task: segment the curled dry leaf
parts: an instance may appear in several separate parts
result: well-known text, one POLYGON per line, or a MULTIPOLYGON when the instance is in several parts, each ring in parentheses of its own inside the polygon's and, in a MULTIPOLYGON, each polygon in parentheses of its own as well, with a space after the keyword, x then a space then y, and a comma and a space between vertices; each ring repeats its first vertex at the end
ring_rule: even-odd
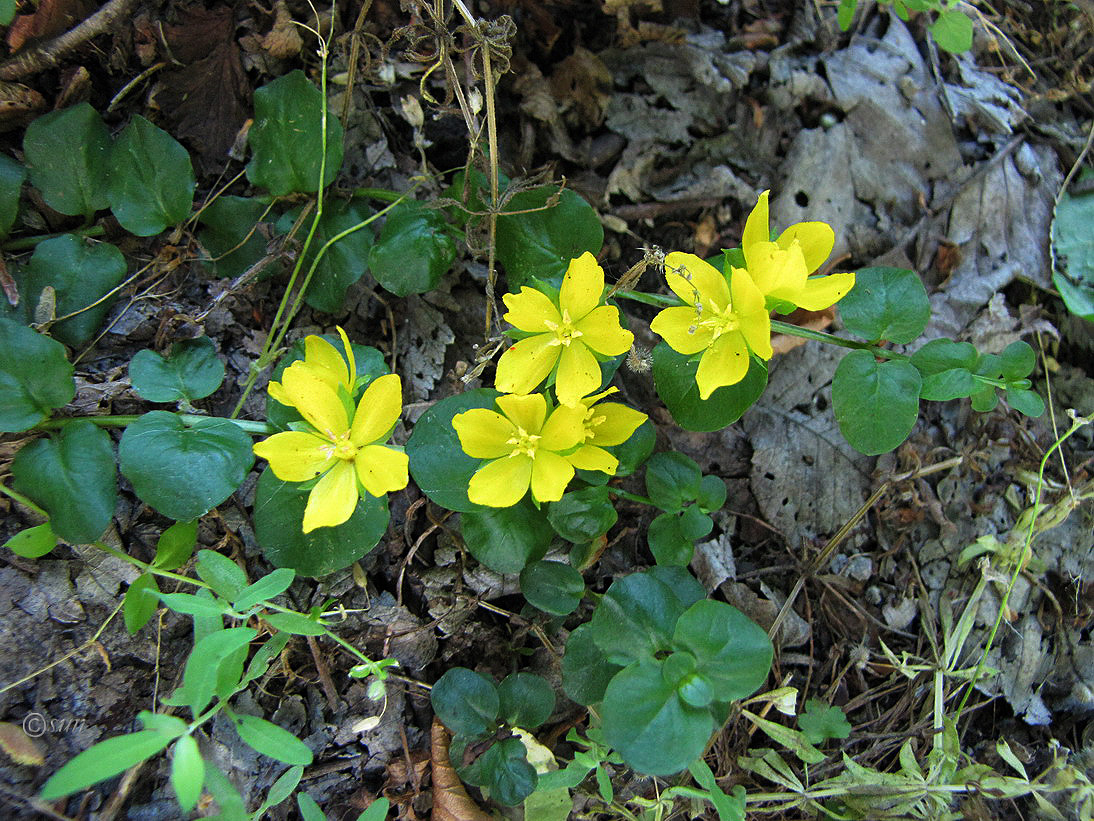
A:
POLYGON ((0 748, 14 761, 19 764, 33 766, 40 766, 44 764, 44 756, 36 740, 28 736, 21 725, 7 722, 0 722, 0 748))
POLYGON ((481 810, 468 795, 450 762, 449 755, 450 735, 438 719, 434 718, 431 730, 431 763, 433 790, 432 818, 436 821, 490 821, 491 816, 481 810))

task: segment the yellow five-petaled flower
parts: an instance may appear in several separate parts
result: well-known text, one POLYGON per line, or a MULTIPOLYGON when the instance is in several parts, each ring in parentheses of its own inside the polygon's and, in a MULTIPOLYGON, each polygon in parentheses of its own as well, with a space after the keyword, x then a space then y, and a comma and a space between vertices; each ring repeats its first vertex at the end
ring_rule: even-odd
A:
POLYGON ((619 403, 611 402, 600 403, 602 399, 618 391, 615 387, 583 398, 579 401, 583 409, 584 441, 580 447, 566 458, 578 469, 600 471, 614 476, 618 465, 618 459, 603 448, 623 444, 648 419, 647 415, 619 403))
POLYGON ((834 244, 834 232, 827 223, 817 221, 796 223, 785 229, 774 242, 770 242, 768 191, 764 191, 747 219, 742 240, 742 248, 748 272, 760 292, 775 303, 786 303, 812 311, 820 311, 832 305, 848 293, 855 283, 855 273, 837 273, 826 276, 809 278, 831 254, 834 244))
POLYGON ((654 319, 650 327, 675 351, 688 355, 703 353, 695 376, 701 398, 706 399, 719 387, 736 384, 744 378, 749 366, 749 349, 765 361, 773 355, 770 339, 770 319, 763 295, 746 270, 732 267, 729 279, 711 265, 693 254, 674 252, 666 255, 665 268, 669 288, 684 302, 685 306, 665 308, 654 319))
POLYGON ((273 473, 282 481, 303 482, 319 478, 309 495, 303 519, 303 532, 342 524, 352 516, 363 490, 375 497, 404 488, 408 482, 408 458, 402 451, 384 444, 401 413, 402 393, 400 376, 392 374, 379 377, 368 386, 353 411, 349 392, 335 389, 351 383, 356 371, 347 341, 346 347, 351 363, 343 372, 335 366, 328 373, 306 360, 286 368, 274 396, 279 402, 296 407, 311 430, 280 432, 253 446, 255 454, 267 460, 273 473))
POLYGON ((604 273, 591 253, 586 252, 579 258, 572 260, 564 277, 557 304, 543 292, 524 286, 518 294, 506 294, 503 299, 508 311, 503 318, 518 329, 533 334, 511 346, 501 357, 497 366, 495 385, 503 393, 526 394, 535 389, 557 367, 555 383, 556 395, 563 405, 576 406, 580 399, 598 388, 602 380, 600 366, 595 354, 610 357, 625 353, 633 343, 633 334, 621 327, 617 308, 601 304, 604 288, 604 273))

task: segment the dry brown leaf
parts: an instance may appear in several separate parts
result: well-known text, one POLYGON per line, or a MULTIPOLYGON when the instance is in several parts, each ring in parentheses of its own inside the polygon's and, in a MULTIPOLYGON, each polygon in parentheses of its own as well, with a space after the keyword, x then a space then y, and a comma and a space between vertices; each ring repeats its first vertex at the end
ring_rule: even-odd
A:
POLYGON ((22 725, 6 722, 0 722, 0 748, 14 761, 19 764, 31 766, 42 766, 45 761, 44 756, 36 740, 26 734, 22 725))
POLYGON ((610 71, 598 55, 578 45, 573 53, 562 60, 555 68, 550 78, 550 88, 553 95, 563 107, 570 108, 577 116, 581 125, 589 127, 599 126, 603 121, 605 110, 611 97, 613 79, 610 71))
MULTIPOLYGON (((830 326, 835 317, 835 307, 833 306, 818 312, 798 309, 784 319, 790 323, 811 330, 822 331, 830 326)), ((772 347, 775 354, 784 354, 804 344, 809 340, 801 337, 777 333, 772 335, 772 347)))
POLYGON ((274 59, 284 59, 298 55, 303 45, 303 41, 297 26, 293 21, 291 12, 284 0, 279 0, 275 4, 276 15, 274 25, 270 32, 262 38, 262 45, 274 59))
POLYGON ((435 717, 431 729, 431 761, 433 792, 433 821, 491 821, 491 816, 481 810, 469 796, 451 764, 449 758, 450 734, 435 717))
POLYGON ((16 52, 29 41, 47 39, 63 32, 77 25, 94 11, 94 7, 86 0, 42 0, 38 4, 35 13, 17 16, 8 28, 7 41, 11 51, 16 52))

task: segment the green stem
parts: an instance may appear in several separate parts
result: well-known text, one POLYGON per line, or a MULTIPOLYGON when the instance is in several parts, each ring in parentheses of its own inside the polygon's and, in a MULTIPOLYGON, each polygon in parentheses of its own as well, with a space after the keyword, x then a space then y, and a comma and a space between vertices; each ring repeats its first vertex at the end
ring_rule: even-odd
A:
MULTIPOLYGON (((141 415, 132 414, 130 415, 111 415, 57 418, 45 420, 34 427, 33 430, 58 430, 69 424, 81 421, 88 421, 101 427, 124 427, 133 423, 140 419, 141 415)), ((175 414, 184 425, 192 426, 203 420, 217 420, 230 422, 249 434, 259 435, 271 435, 277 432, 276 428, 265 422, 246 420, 232 419, 194 414, 180 414, 175 414)))
POLYGON ((619 291, 613 296, 632 300, 657 307, 674 307, 683 305, 678 299, 672 296, 656 294, 649 294, 644 292, 634 291, 619 291))
POLYGON ((24 506, 47 519, 51 518, 48 513, 22 494, 0 483, 0 492, 8 496, 18 503, 24 506))
POLYGON ((353 190, 352 194, 352 198, 369 198, 391 203, 394 203, 404 198, 405 194, 379 188, 358 188, 353 190))
POLYGON ((13 252, 31 249, 36 247, 44 241, 69 234, 74 234, 86 237, 96 237, 105 234, 105 228, 101 225, 93 225, 88 227, 66 232, 62 232, 14 239, 4 243, 0 247, 5 251, 13 252))
POLYGON ((623 498, 635 502, 652 506, 657 507, 656 503, 647 497, 628 492, 614 487, 608 486, 607 488, 608 492, 620 498, 623 498))
POLYGON ((771 331, 835 345, 849 349, 866 350, 874 355, 889 359, 911 360, 909 356, 869 343, 846 339, 826 332, 809 329, 792 324, 776 320, 771 320, 771 331))
POLYGON ((209 589, 209 585, 200 580, 158 568, 152 564, 144 562, 100 541, 96 541, 91 544, 117 558, 127 562, 147 573, 209 589))

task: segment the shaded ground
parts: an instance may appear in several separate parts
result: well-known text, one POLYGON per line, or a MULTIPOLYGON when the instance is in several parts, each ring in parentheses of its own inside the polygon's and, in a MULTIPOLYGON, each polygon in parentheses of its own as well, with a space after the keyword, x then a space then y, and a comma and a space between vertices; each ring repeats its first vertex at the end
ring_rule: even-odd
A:
MULTIPOLYGON (((1032 499, 1035 472, 1068 408, 1094 412, 1092 336, 1052 295, 1047 237, 1055 198, 1088 139, 1092 17, 1063 3, 1015 7, 979 21, 973 56, 941 55, 926 41, 921 19, 909 26, 872 8, 841 35, 832 8, 757 3, 499 0, 478 9, 486 18, 510 13, 516 23, 510 66, 497 94, 503 169, 515 176, 546 168, 595 205, 607 229, 602 264, 617 278, 649 244, 704 254, 735 244, 758 191, 771 188, 774 223, 821 218, 836 228, 835 268, 896 264, 921 272, 935 311, 928 335, 967 339, 991 353, 1022 337, 1041 353, 1036 385, 1057 416, 1032 422, 1004 408, 978 416, 963 402, 927 405, 908 444, 876 460, 852 452, 835 428, 828 387, 838 358, 813 345, 791 348, 775 359, 767 393, 739 424, 715 434, 692 434, 676 428, 642 372, 624 373, 625 396, 659 422, 659 447, 681 450, 730 485, 728 501, 692 567, 703 583, 767 627, 819 550, 885 481, 890 488, 809 579, 784 619, 771 681, 842 706, 855 730, 843 747, 863 765, 889 768, 907 737, 923 752, 931 742, 928 676, 902 677, 881 647, 931 660, 942 610, 960 611, 978 577, 976 561, 958 566, 959 552, 984 536, 1006 543, 1032 499), (900 479, 941 462, 946 470, 900 479)), ((40 768, 3 764, 4 816, 34 815, 27 799, 61 763, 97 740, 134 729, 134 716, 175 685, 191 641, 188 624, 170 613, 132 638, 111 614, 136 573, 123 562, 74 546, 37 561, 0 556, 0 716, 17 726, 33 713, 49 722, 38 740, 47 762, 40 768)), ((112 125, 142 112, 188 145, 199 168, 199 197, 240 172, 240 161, 225 159, 250 111, 251 90, 294 67, 317 68, 311 35, 287 22, 313 20, 305 6, 277 1, 269 14, 257 6, 136 5, 93 44, 61 56, 60 67, 1 76, 25 84, 13 92, 6 146, 19 147, 22 126, 37 113, 87 99, 102 112, 126 84, 154 65, 108 115, 112 125)), ((518 658, 555 681, 558 665, 525 617, 515 581, 479 567, 461 548, 455 531, 413 486, 392 496, 392 528, 360 568, 291 588, 298 610, 335 598, 348 612, 339 634, 374 656, 392 655, 409 678, 428 683, 456 664, 503 676, 518 658)), ((973 699, 962 749, 1000 767, 994 744, 1001 736, 1023 751, 1031 774, 1047 767, 1055 740, 1082 759, 1094 750, 1085 721, 1094 705, 1094 650, 1091 643, 1092 511, 1089 501, 1035 542, 1044 570, 1024 575, 988 664, 1000 670, 973 699)), ((430 815, 430 702, 421 687, 394 687, 384 708, 346 675, 352 659, 298 638, 248 708, 303 737, 318 756, 301 785, 335 818, 351 817, 382 792, 403 819, 430 815), (383 708, 378 727, 355 729, 383 708)), ((125 366, 135 351, 207 333, 228 365, 229 379, 202 407, 214 414, 229 414, 282 292, 277 279, 238 288, 209 277, 189 236, 173 243, 130 240, 127 255, 159 261, 113 314, 110 332, 79 362, 77 412, 128 413, 146 407, 129 392, 125 366)), ((333 28, 334 111, 347 111, 347 160, 338 187, 406 188, 415 174, 455 169, 467 160, 467 135, 461 118, 419 96, 430 48, 426 26, 396 32, 412 20, 395 3, 376 0, 361 28, 363 53, 348 103, 340 86, 359 8, 341 7, 320 22, 333 28)), ((452 393, 483 340, 485 260, 463 250, 438 291, 402 300, 383 295, 369 275, 352 287, 342 313, 299 315, 296 336, 344 326, 351 337, 397 358, 409 390, 407 428, 429 403, 452 393)), ((53 808, 68 817, 171 818, 177 814, 161 760, 115 786, 53 808)), ((199 542, 245 562, 253 578, 266 570, 248 518, 257 472, 232 499, 202 521, 199 542)), ((594 590, 651 562, 644 539, 650 511, 623 503, 607 551, 586 579, 594 590)), ((217 723, 203 743, 249 798, 263 793, 282 768, 241 746, 230 729, 217 723)), ((147 561, 165 522, 127 493, 124 484, 110 542, 147 561)), ((1046 501, 1067 499, 1066 488, 1089 489, 1094 444, 1087 428, 1047 466, 1046 501)), ((748 747, 767 746, 741 723, 722 734, 708 759, 725 784, 769 792, 773 785, 735 763, 748 747)), ((60 0, 8 29, 9 46, 64 31, 91 9, 60 0)), ((994 586, 985 595, 965 651, 974 664, 999 606, 994 586)), ((1016 805, 974 798, 961 810, 968 817, 1019 817, 1016 805)), ((563 700, 547 737, 557 742, 583 713, 563 700)), ((29 523, 19 509, 0 499, 4 538, 29 523)), ((43 208, 26 233, 69 227, 43 208)), ((638 341, 653 346, 642 306, 630 312, 638 341)), ((0 437, 0 479, 21 440, 0 437)), ((620 773, 617 790, 652 794, 651 786, 620 773)), ((838 755, 810 770, 814 782, 837 772, 838 755)), ((419 199, 438 194, 446 180, 433 178, 420 187, 419 199)), ((243 413, 260 419, 265 398, 257 391, 243 413)), ((446 98, 440 72, 426 84, 435 100, 446 98)), ((641 281, 646 290, 661 287, 652 268, 641 281)), ((545 626, 562 643, 564 625, 545 626)))

